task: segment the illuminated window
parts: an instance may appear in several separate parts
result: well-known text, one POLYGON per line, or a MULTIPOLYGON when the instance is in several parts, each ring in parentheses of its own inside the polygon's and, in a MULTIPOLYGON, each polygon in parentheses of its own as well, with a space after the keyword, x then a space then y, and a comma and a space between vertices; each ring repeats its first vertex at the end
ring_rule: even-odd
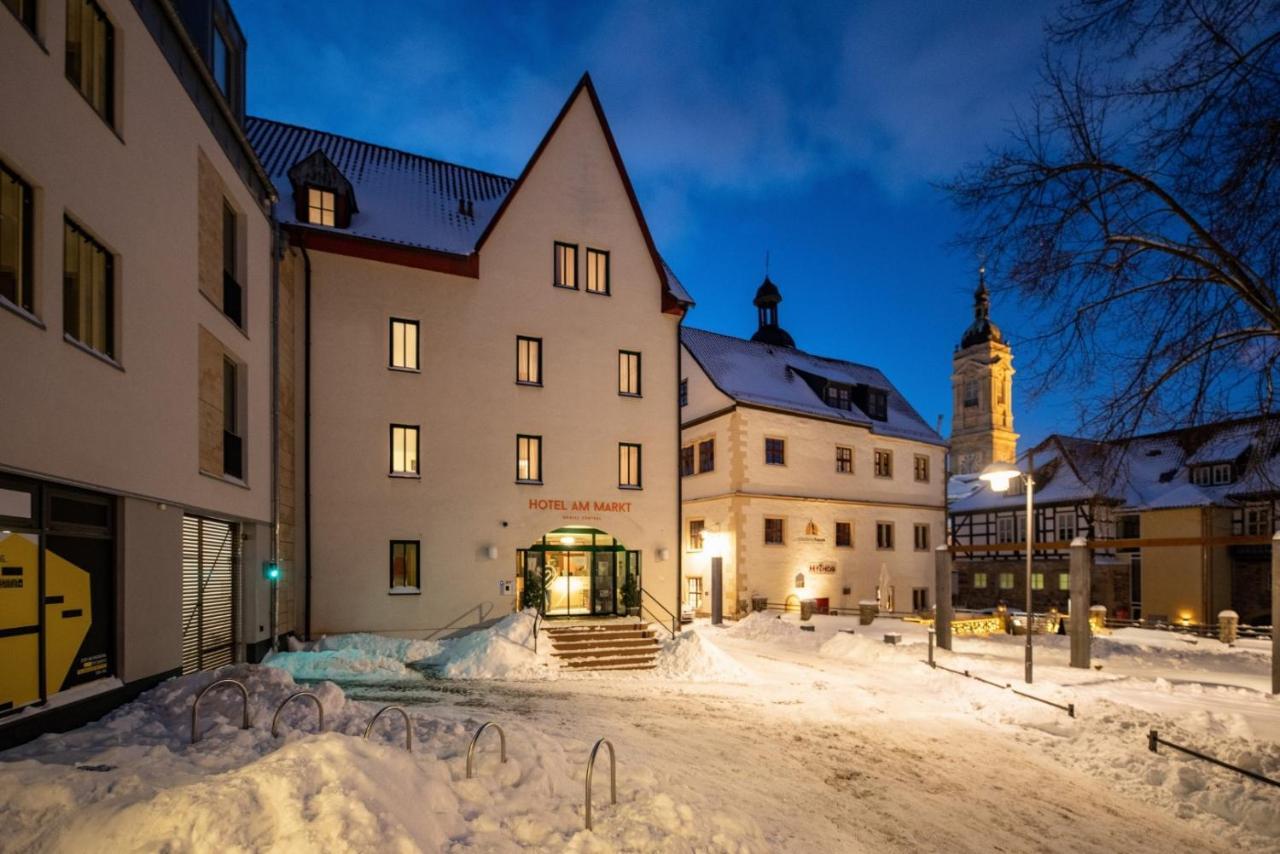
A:
POLYGON ((699 464, 699 472, 705 472, 713 471, 715 464, 714 439, 710 439, 700 442, 698 446, 699 464))
POLYGON ((542 483, 542 458, 541 447, 542 437, 530 435, 517 435, 517 466, 516 481, 523 483, 542 483))
POLYGON ((609 252, 601 250, 586 248, 586 292, 606 295, 610 294, 609 252))
POLYGON ((764 544, 784 544, 784 520, 781 518, 764 518, 764 544))
POLYGON ((1070 589, 1070 577, 1069 572, 1059 572, 1058 577, 1058 587, 1059 591, 1068 592, 1070 589))
POLYGON ((771 465, 785 465, 785 440, 778 438, 765 438, 765 456, 764 463, 771 465))
POLYGON ((876 538, 878 550, 890 550, 894 549, 894 524, 891 522, 876 522, 876 538))
POLYGON ((835 545, 838 547, 853 547, 852 523, 845 521, 837 521, 835 525, 835 545))
POLYGON ((641 396, 641 354, 637 352, 620 350, 618 354, 618 391, 619 395, 637 397, 641 396))
POLYGON ((64 220, 64 271, 63 294, 64 333, 84 345, 109 357, 114 356, 114 299, 113 258, 104 248, 69 220, 64 220))
POLYGON ((34 312, 32 284, 32 193, 29 186, 0 163, 0 297, 28 312, 34 312))
POLYGON ((930 530, 928 524, 915 524, 913 533, 914 537, 914 546, 915 550, 920 551, 928 550, 930 546, 930 530))
POLYGON ((390 586, 393 592, 417 592, 420 588, 419 562, 420 548, 420 541, 391 540, 390 545, 390 586))
POLYGON ((888 450, 876 449, 874 452, 874 476, 882 478, 892 478, 893 474, 893 467, 892 452, 888 450))
POLYGON ((415 371, 419 370, 419 325, 418 321, 394 318, 390 319, 390 368, 415 371))
POLYGON ((618 484, 620 488, 637 489, 642 488, 641 471, 641 445, 632 443, 619 443, 619 467, 618 484))
POLYGON ((517 375, 516 380, 518 384, 542 386, 542 340, 537 338, 517 336, 517 375))
POLYGON ((1045 578, 1043 572, 1032 572, 1032 590, 1044 590, 1045 586, 1045 578))
POLYGON ((308 223, 330 226, 335 226, 335 193, 329 190, 325 190, 313 187, 308 187, 308 223))
POLYGON ((852 448, 840 446, 837 446, 835 450, 835 469, 837 473, 845 473, 850 474, 854 473, 854 461, 852 448))
POLYGON ((559 242, 554 243, 554 275, 553 284, 559 287, 577 289, 577 255, 578 249, 577 245, 559 242))
POLYGON ((65 72, 68 79, 80 92, 93 108, 109 124, 113 123, 114 101, 114 31, 104 12, 94 0, 66 0, 66 19, 65 72))
POLYGON ((1001 516, 996 519, 997 531, 996 541, 999 543, 1012 543, 1016 541, 1016 519, 1012 516, 1001 516))
POLYGON ((695 447, 692 445, 682 447, 680 459, 681 476, 689 476, 695 474, 695 447))
POLYGON ((1014 573, 1010 572, 1001 572, 998 577, 998 585, 1000 590, 1012 590, 1014 587, 1014 573))
POLYGON ((974 572, 972 579, 972 586, 976 589, 986 589, 988 585, 988 576, 986 572, 974 572))
POLYGON ((929 464, 929 456, 918 454, 914 456, 914 479, 918 482, 928 482, 930 479, 929 464))
POLYGON ((419 472, 419 428, 415 426, 392 424, 391 429, 391 474, 398 476, 416 476, 419 472))
POLYGON ((701 551, 704 546, 704 540, 705 520, 690 520, 689 524, 688 541, 688 551, 701 551))

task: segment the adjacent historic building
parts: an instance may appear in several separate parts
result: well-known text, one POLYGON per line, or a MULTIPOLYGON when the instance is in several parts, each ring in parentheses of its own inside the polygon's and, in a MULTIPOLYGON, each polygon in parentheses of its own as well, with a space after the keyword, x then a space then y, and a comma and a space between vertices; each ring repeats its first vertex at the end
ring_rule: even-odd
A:
POLYGON ((1012 352, 1001 331, 990 319, 990 296, 985 283, 985 270, 980 270, 979 284, 974 294, 974 321, 965 331, 953 357, 952 387, 953 391, 953 411, 950 441, 952 467, 957 474, 976 473, 994 461, 1015 461, 1018 435, 1013 432, 1012 399, 1012 352))
POLYGON ((894 611, 927 610, 933 603, 934 548, 944 540, 945 444, 879 369, 803 352, 779 323, 780 291, 767 277, 755 295, 759 329, 747 340, 687 327, 682 332, 680 403, 684 570, 683 608, 701 614, 710 610, 712 556, 723 557, 723 611, 728 617, 745 612, 754 597, 792 608, 808 598, 818 611, 854 608, 859 600, 878 599, 882 607, 894 611))
POLYGON ((248 131, 280 194, 276 213, 290 243, 281 263, 281 298, 294 306, 282 323, 295 334, 282 372, 297 379, 292 409, 303 503, 295 532, 309 558, 301 616, 305 633, 367 630, 431 635, 498 618, 520 604, 541 604, 549 616, 625 614, 643 605, 649 618, 675 609, 680 572, 677 401, 679 326, 690 299, 659 256, 591 80, 582 78, 519 177, 513 179, 422 156, 264 119, 250 119, 248 131))
MULTIPOLYGON (((1267 621, 1270 613, 1269 538, 1275 530, 1278 425, 1274 419, 1253 418, 1145 435, 1118 441, 1098 441, 1054 435, 1030 450, 1019 462, 1025 472, 1030 465, 1035 483, 1035 550, 1031 583, 1036 608, 1066 608, 1069 588, 1067 547, 1072 539, 1141 541, 1141 545, 1098 550, 1093 579, 1093 598, 1115 617, 1163 622, 1212 622, 1220 609, 1233 608, 1245 622, 1267 621), (1166 539, 1181 540, 1170 544, 1152 542, 1166 539)), ((1009 549, 957 554, 957 602, 961 607, 982 608, 1025 601, 1025 574, 1025 493, 995 494, 973 476, 954 479, 950 523, 952 541, 960 546, 1010 544, 1009 549)))
POLYGON ((271 186, 242 134, 245 44, 229 7, 219 0, 68 0, 64 2, 5 2, 0 12, 0 243, 0 409, 0 744, 98 712, 165 677, 254 655, 268 637, 267 586, 254 570, 273 553, 271 186))

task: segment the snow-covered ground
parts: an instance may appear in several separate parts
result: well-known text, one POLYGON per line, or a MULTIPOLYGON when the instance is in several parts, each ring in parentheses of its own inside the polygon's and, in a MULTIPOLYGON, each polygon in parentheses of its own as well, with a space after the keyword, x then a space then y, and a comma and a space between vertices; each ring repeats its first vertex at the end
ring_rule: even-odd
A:
MULTIPOLYGON (((1189 644, 1161 633, 1126 630, 1095 641, 1096 671, 1069 670, 1064 638, 1037 637, 1035 695, 1077 707, 1077 718, 986 684, 925 666, 924 628, 884 618, 865 628, 852 619, 816 616, 804 632, 793 618, 758 615, 726 629, 701 624, 666 644, 652 672, 580 673, 556 669, 544 643, 533 653, 528 615, 514 615, 489 631, 440 644, 348 635, 275 658, 276 667, 240 666, 170 681, 94 725, 0 753, 0 850, 306 850, 835 851, 1222 850, 1275 850, 1280 844, 1280 791, 1162 748, 1160 755, 1147 751, 1147 729, 1273 777, 1280 776, 1280 702, 1264 693, 1270 658, 1261 644, 1189 644), (594 832, 583 829, 583 771, 592 743, 603 735, 617 747, 619 804, 610 805, 605 753, 595 774, 594 832), (211 692, 201 707, 202 741, 189 745, 191 699, 217 675, 241 678, 251 688, 253 727, 239 731, 238 698, 211 692), (294 677, 314 683, 326 709, 325 734, 317 735, 314 707, 296 700, 283 715, 282 738, 269 735, 275 707, 296 688, 294 677), (496 734, 487 732, 477 751, 477 774, 465 779, 469 735, 485 720, 497 720, 507 732, 509 762, 498 763, 496 734), (402 721, 385 714, 370 742, 359 738, 374 710, 394 701, 413 718, 414 750, 405 752, 402 721), (901 633, 901 646, 883 644, 884 632, 901 633)), ((1022 688, 1022 638, 962 639, 938 661, 1022 688)))

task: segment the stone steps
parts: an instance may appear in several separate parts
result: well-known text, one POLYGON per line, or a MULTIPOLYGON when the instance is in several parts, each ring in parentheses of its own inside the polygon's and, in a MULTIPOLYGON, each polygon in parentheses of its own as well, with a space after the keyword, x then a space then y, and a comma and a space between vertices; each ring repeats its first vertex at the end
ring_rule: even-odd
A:
POLYGON ((656 655, 661 648, 656 636, 647 623, 630 621, 550 627, 545 630, 552 643, 552 654, 560 660, 562 668, 575 670, 630 670, 653 669, 656 655))

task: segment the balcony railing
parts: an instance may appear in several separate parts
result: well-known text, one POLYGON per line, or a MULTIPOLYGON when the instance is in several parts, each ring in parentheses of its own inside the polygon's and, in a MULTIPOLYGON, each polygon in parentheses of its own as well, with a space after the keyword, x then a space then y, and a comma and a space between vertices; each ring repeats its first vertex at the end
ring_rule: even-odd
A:
POLYGON ((227 317, 233 321, 237 326, 243 326, 243 299, 241 286, 229 272, 224 272, 223 289, 223 310, 227 317))
POLYGON ((228 431, 224 431, 223 439, 224 443, 223 466, 224 474, 243 480, 243 441, 241 437, 228 431))

